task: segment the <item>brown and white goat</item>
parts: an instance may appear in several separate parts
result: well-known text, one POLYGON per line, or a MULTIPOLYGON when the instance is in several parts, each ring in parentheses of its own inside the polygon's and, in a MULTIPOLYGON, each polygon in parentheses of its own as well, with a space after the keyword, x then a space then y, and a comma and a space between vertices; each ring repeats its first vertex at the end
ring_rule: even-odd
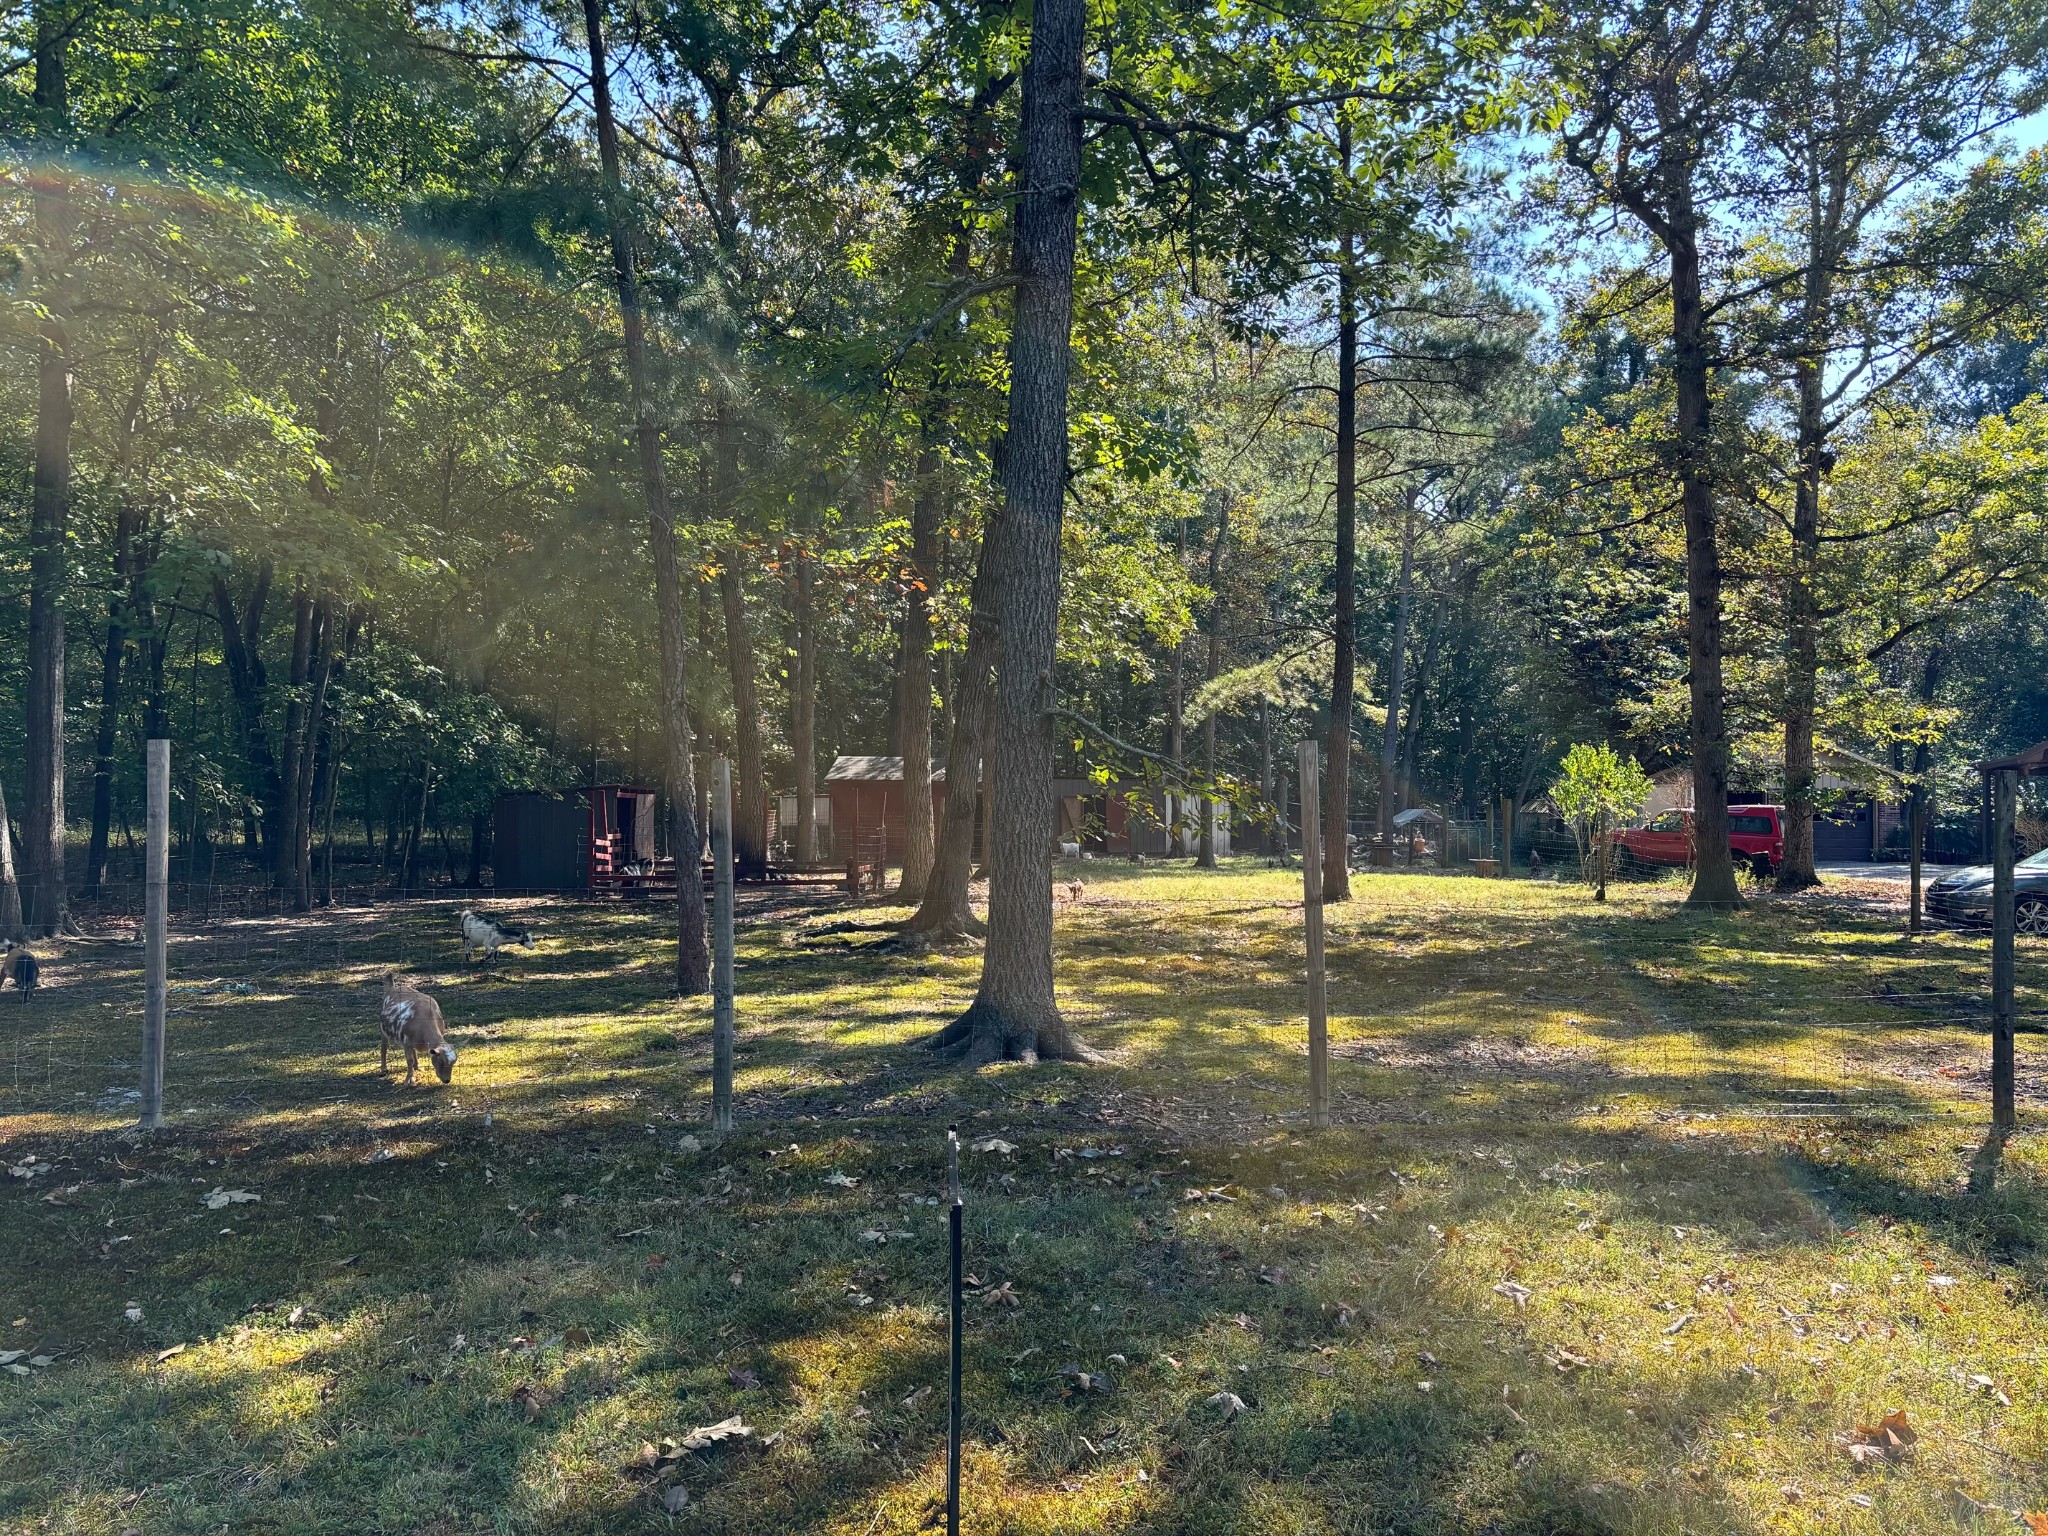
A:
POLYGON ((387 975, 380 1011, 382 1038, 381 1072, 388 1074, 390 1053, 394 1044, 404 1049, 407 1065, 406 1086, 414 1084, 417 1063, 422 1053, 429 1057, 442 1084, 450 1082, 458 1054, 444 1037, 442 1013, 434 999, 392 973, 387 975))

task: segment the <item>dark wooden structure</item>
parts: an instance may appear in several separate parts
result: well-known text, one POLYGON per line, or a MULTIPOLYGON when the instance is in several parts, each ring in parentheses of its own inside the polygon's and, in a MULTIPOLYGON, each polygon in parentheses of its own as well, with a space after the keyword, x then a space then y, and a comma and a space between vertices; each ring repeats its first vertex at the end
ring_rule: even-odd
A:
MULTIPOLYGON (((876 869, 901 864, 906 841, 903 762, 901 756, 869 755, 839 755, 823 781, 831 806, 832 856, 837 863, 876 869)), ((933 766, 931 790, 934 827, 942 820, 947 791, 943 766, 933 766)))
POLYGON ((1992 1123, 1997 1132, 2007 1132, 2017 1127, 2015 1042, 2016 1022, 2015 969, 2015 913, 2016 815, 2020 784, 2028 777, 2048 775, 2048 741, 2042 741, 2013 756, 1980 762, 1975 766, 1982 779, 1989 830, 1990 856, 1994 872, 1992 910, 1993 930, 1991 965, 1992 1123))
POLYGON ((579 891, 602 896, 638 896, 674 892, 677 878, 673 859, 656 854, 656 792, 643 786, 610 785, 499 796, 494 811, 493 877, 497 888, 514 890, 579 891))

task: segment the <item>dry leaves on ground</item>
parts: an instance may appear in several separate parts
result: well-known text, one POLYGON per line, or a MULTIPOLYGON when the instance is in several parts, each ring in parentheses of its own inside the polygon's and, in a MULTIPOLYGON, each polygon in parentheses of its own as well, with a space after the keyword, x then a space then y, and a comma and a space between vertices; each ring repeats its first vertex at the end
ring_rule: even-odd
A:
POLYGON ((1227 1391, 1220 1391, 1205 1399, 1204 1406, 1219 1410, 1224 1422, 1228 1423, 1246 1411, 1247 1406, 1243 1400, 1235 1394, 1227 1391))
POLYGON ((1899 1409, 1884 1416, 1878 1425, 1858 1425, 1847 1439, 1847 1449, 1853 1463, 1860 1467, 1875 1464, 1897 1464, 1911 1457, 1918 1438, 1917 1433, 1910 1427, 1905 1410, 1899 1409))

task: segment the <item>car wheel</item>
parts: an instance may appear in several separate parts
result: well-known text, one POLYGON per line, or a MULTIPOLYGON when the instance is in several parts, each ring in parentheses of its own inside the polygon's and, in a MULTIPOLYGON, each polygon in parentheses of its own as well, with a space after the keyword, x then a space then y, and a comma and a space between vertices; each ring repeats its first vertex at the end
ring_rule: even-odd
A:
POLYGON ((2048 937, 2048 899, 2031 895, 2020 898, 2016 903, 2014 917, 2016 932, 2033 937, 2048 937))

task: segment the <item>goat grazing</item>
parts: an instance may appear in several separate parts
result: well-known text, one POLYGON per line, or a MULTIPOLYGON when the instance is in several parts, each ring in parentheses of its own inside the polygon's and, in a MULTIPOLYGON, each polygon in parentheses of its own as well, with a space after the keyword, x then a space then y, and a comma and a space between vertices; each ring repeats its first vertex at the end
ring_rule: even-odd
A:
POLYGON ((38 958, 31 950, 21 949, 11 957, 8 968, 10 977, 20 994, 23 1002, 27 1003, 39 984, 41 966, 38 958))
POLYGON ((388 1075, 390 1050, 394 1044, 403 1048, 407 1064, 406 1087, 414 1083, 417 1063, 422 1053, 428 1056, 442 1084, 450 1082, 458 1054, 444 1037, 441 1011, 433 998, 403 981, 395 972, 386 975, 386 983, 380 1009, 382 1044, 380 1072, 388 1075))
POLYGON ((481 951, 486 960, 494 959, 501 948, 518 944, 531 948, 534 942, 530 929, 513 929, 486 915, 465 908, 459 915, 459 929, 462 942, 464 963, 468 963, 475 951, 481 951))

